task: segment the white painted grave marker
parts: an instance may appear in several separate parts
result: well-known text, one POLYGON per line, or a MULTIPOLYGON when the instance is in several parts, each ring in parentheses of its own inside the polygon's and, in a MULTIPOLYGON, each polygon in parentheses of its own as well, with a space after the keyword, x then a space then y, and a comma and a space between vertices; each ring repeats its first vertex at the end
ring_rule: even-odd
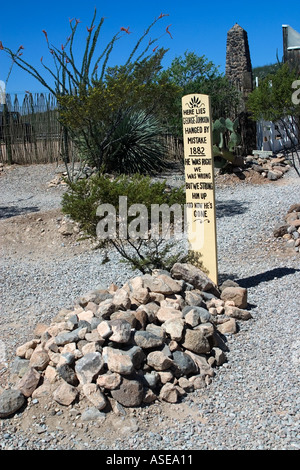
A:
POLYGON ((215 202, 214 167, 212 139, 212 126, 210 106, 210 98, 208 95, 196 94, 191 94, 182 97, 182 110, 184 145, 185 176, 186 188, 187 216, 189 249, 196 255, 200 255, 201 268, 215 284, 218 284, 217 251, 215 202))

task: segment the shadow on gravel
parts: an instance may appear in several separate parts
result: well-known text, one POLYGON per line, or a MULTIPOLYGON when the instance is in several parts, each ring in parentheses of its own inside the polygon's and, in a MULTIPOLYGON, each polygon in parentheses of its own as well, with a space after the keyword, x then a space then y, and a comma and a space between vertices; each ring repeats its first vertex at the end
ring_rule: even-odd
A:
POLYGON ((39 207, 35 206, 23 207, 23 208, 15 206, 4 206, 0 207, 0 219, 5 219, 34 212, 38 212, 40 209, 39 207))
POLYGON ((273 269, 256 275, 241 279, 237 279, 236 282, 242 287, 248 288, 257 286, 258 285, 263 282, 267 282, 272 280, 281 278, 285 276, 295 274, 296 272, 300 272, 300 269, 288 268, 275 268, 273 269))
POLYGON ((248 203, 236 200, 218 201, 217 199, 216 204, 216 217, 218 218, 232 216, 239 215, 245 213, 248 209, 248 203))

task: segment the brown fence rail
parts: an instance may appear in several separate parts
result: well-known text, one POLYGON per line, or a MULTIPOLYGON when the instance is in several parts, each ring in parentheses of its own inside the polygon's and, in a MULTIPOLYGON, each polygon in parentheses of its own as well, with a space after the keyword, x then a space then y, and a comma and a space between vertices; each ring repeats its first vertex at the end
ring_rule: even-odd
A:
MULTIPOLYGON (((5 163, 30 164, 58 162, 62 160, 63 136, 63 131, 62 127, 58 121, 57 103, 55 97, 49 93, 41 93, 39 94, 12 95, 6 94, 6 106, 0 106, 0 162, 5 163)), ((165 136, 168 152, 167 158, 174 160, 180 160, 183 155, 183 147, 181 142, 176 139, 171 135, 165 136)), ((75 152, 74 147, 70 141, 70 151, 75 152)))

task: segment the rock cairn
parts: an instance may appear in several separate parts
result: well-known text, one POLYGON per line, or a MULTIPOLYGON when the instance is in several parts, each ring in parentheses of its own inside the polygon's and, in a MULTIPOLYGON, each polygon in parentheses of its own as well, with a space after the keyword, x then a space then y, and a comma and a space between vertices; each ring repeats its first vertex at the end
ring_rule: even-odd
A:
POLYGON ((272 181, 276 181, 280 178, 290 169, 291 165, 290 161, 285 158, 285 156, 279 154, 278 156, 262 156, 258 154, 248 155, 245 159, 246 165, 251 167, 255 171, 259 173, 264 177, 272 181))
POLYGON ((284 223, 280 224, 275 228, 273 233, 276 238, 281 238, 286 241, 287 247, 292 248, 297 252, 300 253, 300 204, 295 204, 290 207, 284 219, 284 223))
POLYGON ((211 382, 217 368, 226 361, 226 334, 236 334, 239 320, 247 320, 252 317, 247 309, 247 290, 232 281, 225 281, 219 288, 199 269, 189 264, 176 263, 170 272, 158 271, 154 274, 137 276, 128 281, 120 288, 113 284, 107 289, 96 289, 77 299, 72 309, 61 309, 50 325, 40 324, 36 326, 33 339, 18 347, 13 365, 15 377, 14 386, 3 391, 0 397, 0 417, 9 416, 26 404, 26 398, 37 399, 43 397, 65 406, 71 406, 81 400, 86 400, 91 407, 104 410, 108 404, 116 406, 135 407, 158 400, 174 403, 187 393, 204 387, 211 382))

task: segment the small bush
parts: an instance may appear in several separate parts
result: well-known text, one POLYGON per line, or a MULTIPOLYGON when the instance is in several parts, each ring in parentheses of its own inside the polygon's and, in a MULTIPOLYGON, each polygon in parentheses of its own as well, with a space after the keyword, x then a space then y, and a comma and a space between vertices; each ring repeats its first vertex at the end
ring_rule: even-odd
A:
MULTIPOLYGON (((97 226, 102 218, 97 215, 97 208, 102 204, 110 204, 115 208, 116 214, 120 214, 120 196, 127 196, 127 208, 135 204, 142 204, 147 210, 147 221, 148 233, 134 238, 129 236, 104 239, 99 240, 99 246, 110 248, 114 247, 131 266, 143 272, 150 272, 154 269, 169 269, 175 261, 182 260, 183 253, 176 250, 172 252, 175 242, 172 236, 167 241, 162 230, 164 221, 160 220, 160 229, 158 238, 152 240, 150 232, 152 227, 151 212, 151 206, 155 204, 160 205, 165 204, 170 208, 175 204, 182 210, 182 231, 184 227, 184 214, 185 192, 183 188, 169 188, 166 182, 153 182, 150 177, 137 174, 131 177, 123 175, 113 178, 100 174, 85 180, 80 180, 76 183, 68 182, 69 190, 62 197, 62 210, 81 226, 86 235, 97 240, 97 226)), ((170 211, 170 230, 171 236, 174 220, 174 213, 170 211)), ((127 229, 135 218, 127 216, 127 229)), ((117 218, 116 228, 118 233, 120 219, 117 218)))

